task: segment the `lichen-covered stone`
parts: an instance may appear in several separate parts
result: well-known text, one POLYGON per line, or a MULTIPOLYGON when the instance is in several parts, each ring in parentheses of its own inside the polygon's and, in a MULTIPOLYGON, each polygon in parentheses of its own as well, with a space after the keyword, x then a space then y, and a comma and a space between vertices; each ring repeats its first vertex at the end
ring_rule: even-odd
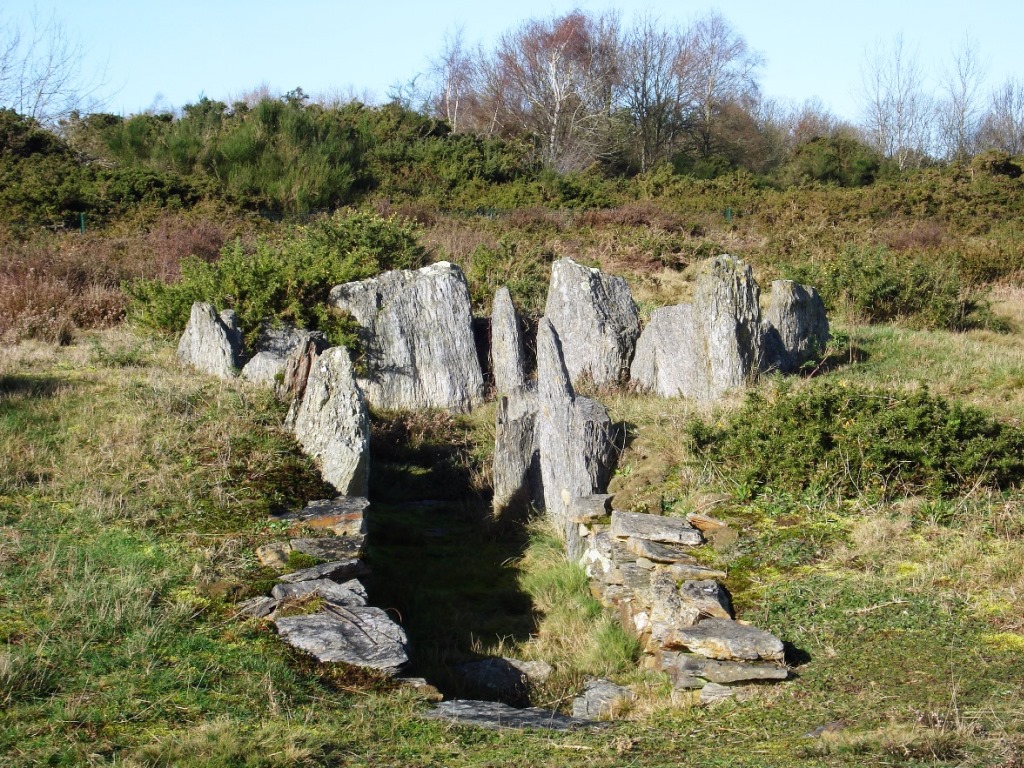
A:
POLYGON ((352 579, 341 584, 328 579, 313 579, 294 583, 281 583, 274 586, 272 590, 272 597, 278 600, 294 600, 310 596, 318 596, 333 604, 350 607, 357 606, 365 606, 367 602, 366 590, 358 580, 352 579))
POLYGON ((177 357, 183 362, 197 369, 223 379, 234 378, 243 359, 242 341, 234 311, 226 310, 218 316, 211 304, 196 301, 191 308, 190 318, 177 349, 177 357))
POLYGON ((670 675, 674 681, 682 681, 685 687, 701 687, 704 681, 722 684, 756 681, 772 681, 785 680, 789 674, 787 668, 778 664, 761 662, 757 663, 710 659, 699 655, 667 651, 663 651, 658 654, 656 661, 657 667, 670 675))
POLYGON ((560 340, 565 367, 572 383, 576 385, 585 377, 600 386, 618 384, 626 379, 640 329, 638 310, 625 280, 579 264, 567 257, 553 263, 544 316, 550 321, 560 340))
POLYGON ((496 293, 493 301, 491 323, 491 343, 490 348, 495 391, 500 395, 514 394, 526 386, 526 358, 519 316, 516 311, 507 287, 502 286, 496 293))
POLYGON ((365 496, 368 488, 369 458, 369 416, 363 393, 357 384, 347 349, 343 347, 334 347, 321 354, 312 366, 302 399, 293 404, 288 420, 302 449, 319 463, 323 479, 335 487, 342 495, 365 496))
POLYGON ((337 308, 350 312, 359 324, 365 348, 366 374, 358 379, 369 403, 376 408, 408 410, 439 408, 454 412, 467 412, 483 401, 483 380, 473 335, 470 296, 464 275, 457 266, 443 261, 418 270, 391 271, 371 279, 337 286, 331 290, 330 301, 337 308))
POLYGON ((700 615, 723 619, 733 619, 733 614, 730 596, 725 588, 712 578, 702 580, 690 580, 683 583, 679 590, 680 596, 684 603, 689 605, 699 611, 700 615))
POLYGON ((539 435, 536 424, 539 401, 537 392, 521 388, 515 393, 499 397, 496 413, 495 449, 493 459, 493 509, 496 517, 525 514, 532 507, 540 508, 544 505, 541 468, 539 435))
POLYGON ((310 501, 304 508, 278 516, 272 516, 271 521, 300 523, 315 528, 328 530, 339 536, 364 536, 366 532, 365 512, 369 506, 369 501, 363 496, 341 496, 331 499, 310 501))
POLYGON ((664 645, 668 648, 686 648, 693 652, 709 658, 716 659, 740 661, 782 661, 784 657, 784 647, 781 641, 766 631, 726 619, 711 618, 703 620, 695 626, 676 630, 667 640, 664 645))
POLYGON ((361 559, 353 558, 320 564, 288 573, 278 577, 282 583, 295 583, 303 581, 322 579, 327 579, 335 581, 346 581, 366 574, 369 568, 361 559))
POLYGON ((786 280, 777 280, 772 283, 769 305, 765 313, 764 326, 765 339, 762 368, 769 370, 775 369, 785 373, 794 372, 802 364, 824 350, 829 338, 829 325, 824 305, 817 291, 812 287, 786 280))
POLYGON ((546 513, 565 536, 571 557, 575 560, 580 555, 578 530, 570 515, 571 504, 574 498, 605 492, 615 454, 611 421, 605 408, 594 400, 576 395, 564 363, 558 336, 548 318, 542 318, 538 332, 538 384, 540 404, 538 418, 542 478, 546 513))

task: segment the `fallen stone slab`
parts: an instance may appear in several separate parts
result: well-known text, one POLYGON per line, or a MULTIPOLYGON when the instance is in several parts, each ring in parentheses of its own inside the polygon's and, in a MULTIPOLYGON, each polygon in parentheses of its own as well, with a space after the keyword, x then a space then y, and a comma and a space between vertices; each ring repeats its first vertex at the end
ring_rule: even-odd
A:
POLYGON ((668 566, 667 571, 678 581, 713 579, 726 579, 728 575, 726 572, 720 570, 698 565, 683 563, 675 563, 668 566))
POLYGON ((362 560, 353 558, 320 564, 280 576, 279 581, 286 583, 294 583, 313 580, 326 579, 338 582, 345 581, 364 575, 369 572, 369 568, 362 560))
POLYGON ((683 546, 664 544, 646 539, 640 539, 631 537, 625 540, 625 547, 633 554, 639 558, 643 558, 656 563, 668 564, 681 563, 694 566, 698 561, 683 546))
POLYGON ((370 503, 365 497, 351 496, 342 496, 332 499, 312 501, 303 509, 270 518, 275 521, 288 521, 305 524, 317 528, 324 528, 340 536, 348 535, 353 536, 366 533, 366 525, 364 515, 370 503))
POLYGON ((365 536, 361 534, 353 535, 331 536, 316 538, 291 539, 290 544, 291 549, 300 553, 323 560, 333 561, 358 558, 362 556, 365 543, 365 536))
POLYGON ((322 662, 342 662, 358 666, 371 668, 394 674, 408 662, 407 635, 381 608, 367 607, 332 607, 318 613, 277 618, 275 623, 283 639, 294 647, 309 653, 322 662))
POLYGON ((769 632, 727 619, 712 618, 700 621, 696 626, 677 629, 666 638, 664 645, 669 648, 681 647, 706 657, 716 659, 742 661, 784 661, 784 644, 769 632))
POLYGON ((367 597, 365 589, 358 580, 352 579, 341 584, 327 579, 314 579, 292 583, 282 583, 274 586, 271 593, 273 598, 280 600, 296 600, 312 595, 316 595, 333 604, 350 607, 367 605, 367 597))
POLYGON ((508 729, 538 729, 564 731, 595 727, 601 724, 591 721, 565 716, 555 711, 535 707, 520 709, 498 702, 455 699, 441 703, 423 715, 426 719, 446 720, 462 725, 467 725, 495 730, 508 729))
POLYGON ((598 678, 587 681, 580 695, 573 700, 573 717, 588 720, 605 720, 610 719, 617 715, 623 708, 636 699, 636 694, 627 687, 620 686, 604 678, 598 678))
POLYGON ((236 605, 236 610, 239 614, 255 618, 264 618, 270 615, 277 608, 279 601, 273 598, 265 596, 257 596, 241 602, 236 605))
POLYGON ((621 539, 632 538, 670 544, 679 544, 696 548, 704 542, 701 532, 683 519, 643 513, 633 513, 614 510, 611 519, 611 535, 621 539))
POLYGON ((667 651, 663 651, 658 654, 657 665, 675 680, 698 680, 697 684, 681 687, 703 687, 704 681, 725 684, 741 682, 771 681, 786 680, 789 673, 787 667, 772 663, 762 663, 742 662, 711 659, 699 655, 667 651))

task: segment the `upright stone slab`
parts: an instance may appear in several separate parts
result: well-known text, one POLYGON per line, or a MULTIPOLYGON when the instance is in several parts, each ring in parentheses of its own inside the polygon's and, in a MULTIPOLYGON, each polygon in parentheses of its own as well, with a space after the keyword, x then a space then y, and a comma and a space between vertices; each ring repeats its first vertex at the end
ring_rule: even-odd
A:
POLYGON ((491 356, 495 390, 500 395, 514 394, 526 386, 526 358, 519 317, 513 304, 507 287, 502 286, 495 294, 492 307, 491 330, 491 356))
POLYGON ((473 338, 470 296, 464 275, 458 267, 446 262, 440 262, 419 270, 391 271, 372 279, 336 286, 330 293, 331 304, 351 313, 362 328, 367 374, 358 381, 370 404, 380 409, 406 409, 439 408, 454 412, 467 412, 483 401, 483 380, 473 338))
POLYGON ((539 404, 538 394, 531 390, 523 389, 514 394, 500 397, 497 406, 495 448, 493 460, 493 512, 499 518, 509 515, 523 515, 532 506, 539 508, 544 507, 540 457, 540 444, 536 421, 539 404))
POLYGON ((762 359, 762 327, 759 303, 759 289, 748 266, 730 256, 724 255, 705 262, 696 283, 693 302, 657 310, 641 336, 631 368, 631 378, 637 389, 667 396, 683 396, 706 402, 716 401, 726 392, 746 385, 759 370, 762 359))
POLYGON ((825 348, 829 338, 829 325, 824 305, 816 289, 788 280, 773 281, 768 308, 765 313, 764 370, 776 369, 784 373, 794 372, 802 364, 825 348))
POLYGON ((615 454, 611 421, 605 408, 598 402, 575 394, 564 363, 558 336, 551 322, 543 317, 538 332, 538 386, 540 402, 538 422, 544 502, 547 515, 564 534, 570 554, 575 560, 579 555, 579 536, 576 523, 572 522, 571 505, 574 498, 605 492, 615 454))
POLYGON ((243 358, 242 341, 234 311, 226 310, 218 316, 211 304, 196 301, 191 308, 190 319, 178 345, 177 356, 181 361, 202 371, 224 379, 234 378, 243 358))
POLYGON ((286 324, 279 327, 268 327, 263 330, 257 343, 255 352, 239 373, 242 378, 257 384, 273 387, 283 380, 288 360, 293 353, 308 342, 320 351, 326 348, 326 339, 322 333, 303 330, 286 324))
POLYGON ((335 487, 341 495, 362 496, 367 495, 369 460, 369 418, 364 396, 356 382, 347 348, 335 347, 325 351, 313 363, 302 399, 295 401, 289 414, 289 423, 304 451, 319 462, 323 479, 335 487))
POLYGON ((598 385, 618 384, 626 379, 640 329, 638 310, 625 280, 579 264, 567 258, 554 261, 544 314, 558 335, 570 381, 576 386, 586 376, 598 385))

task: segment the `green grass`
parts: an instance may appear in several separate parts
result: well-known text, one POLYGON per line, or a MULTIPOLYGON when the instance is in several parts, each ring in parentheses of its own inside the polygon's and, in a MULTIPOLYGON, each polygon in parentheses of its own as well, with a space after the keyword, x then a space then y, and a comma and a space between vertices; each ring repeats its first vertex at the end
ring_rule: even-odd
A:
MULTIPOLYGON (((265 521, 268 512, 325 495, 313 471, 278 427, 281 408, 252 388, 215 383, 176 369, 168 347, 115 330, 63 349, 32 344, 6 348, 0 362, 0 752, 6 764, 166 766, 693 765, 709 766, 1016 765, 1024 754, 1024 703, 1020 672, 1024 630, 1024 498, 977 492, 943 500, 913 497, 884 502, 858 497, 828 504, 807 494, 712 492, 703 467, 691 467, 677 433, 694 410, 682 403, 623 395, 610 399, 614 414, 629 423, 629 444, 615 482, 623 505, 704 510, 731 522, 739 540, 701 555, 725 569, 741 617, 778 634, 790 644, 795 678, 782 685, 750 687, 745 699, 709 710, 693 706, 690 694, 673 694, 661 677, 631 668, 631 644, 586 595, 580 571, 564 561, 549 534, 498 529, 486 522, 486 449, 490 412, 463 423, 436 418, 376 430, 371 594, 376 604, 399 611, 412 639, 416 668, 441 680, 454 663, 494 651, 555 662, 556 678, 535 693, 538 703, 565 706, 585 674, 606 673, 635 686, 642 696, 625 720, 595 734, 494 733, 424 721, 416 715, 427 706, 412 693, 353 670, 321 667, 283 647, 265 624, 233 618, 232 601, 269 583, 251 554, 255 547, 285 534, 265 521), (805 734, 839 720, 842 728, 817 739, 805 734)), ((940 334, 906 332, 911 343, 826 374, 880 384, 928 380, 940 334)), ((970 342, 998 357, 1014 354, 995 337, 977 335, 970 342)), ((850 330, 869 352, 888 329, 850 330)), ((998 383, 967 395, 978 406, 998 397, 998 383)))

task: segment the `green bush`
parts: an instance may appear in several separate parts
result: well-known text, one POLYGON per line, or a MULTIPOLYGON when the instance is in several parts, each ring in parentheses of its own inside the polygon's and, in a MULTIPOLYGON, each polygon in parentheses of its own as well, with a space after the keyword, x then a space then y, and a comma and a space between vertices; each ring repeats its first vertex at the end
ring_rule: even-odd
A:
POLYGON ((787 388, 770 397, 753 391, 740 410, 715 425, 696 418, 687 428, 698 454, 717 465, 728 479, 750 496, 767 489, 853 496, 863 493, 886 497, 907 493, 949 497, 981 486, 1005 489, 1024 481, 1024 430, 996 421, 978 409, 931 395, 926 388, 909 394, 880 391, 822 379, 802 389, 787 388))
POLYGON ((299 327, 324 331, 332 343, 351 345, 355 342, 351 321, 331 309, 327 303, 331 288, 341 283, 368 278, 383 270, 421 267, 425 260, 425 251, 417 242, 415 230, 409 224, 367 213, 339 213, 305 225, 290 227, 279 241, 259 237, 251 247, 238 240, 224 247, 218 260, 210 263, 191 257, 182 263, 180 280, 174 284, 155 280, 141 280, 125 288, 132 298, 131 316, 143 326, 179 334, 187 323, 193 301, 208 301, 220 310, 228 308, 236 311, 248 347, 255 342, 263 324, 286 321, 299 327))
POLYGON ((910 257, 892 253, 884 248, 866 248, 848 247, 841 257, 823 264, 783 265, 785 277, 816 286, 829 310, 845 309, 860 319, 876 323, 902 319, 918 327, 961 330, 975 326, 983 309, 982 296, 962 279, 957 264, 949 259, 933 256, 910 257))

